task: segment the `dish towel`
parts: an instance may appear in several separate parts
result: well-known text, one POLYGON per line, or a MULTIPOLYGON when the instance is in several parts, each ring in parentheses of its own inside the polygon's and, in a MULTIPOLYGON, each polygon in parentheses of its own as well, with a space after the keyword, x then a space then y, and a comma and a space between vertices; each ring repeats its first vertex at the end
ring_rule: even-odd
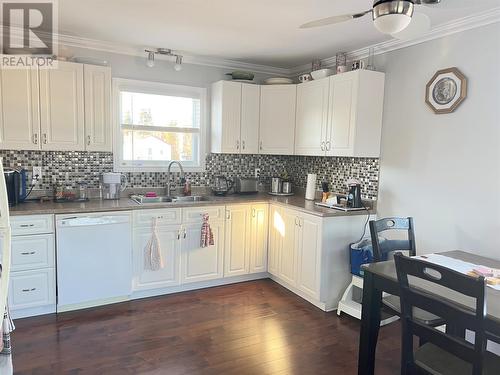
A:
POLYGON ((157 218, 153 218, 152 227, 152 233, 151 237, 146 246, 144 250, 145 263, 145 269, 154 271, 158 271, 164 267, 163 259, 162 257, 160 243, 157 232, 157 218))
POLYGON ((209 215, 204 213, 203 217, 203 221, 201 231, 201 243, 200 243, 202 248, 214 245, 214 239, 212 230, 209 223, 209 215))
POLYGON ((0 343, 0 355, 10 355, 12 351, 11 344, 10 335, 12 331, 14 331, 15 327, 13 322, 11 318, 8 306, 7 305, 6 309, 0 330, 0 333, 2 337, 2 341, 0 343))

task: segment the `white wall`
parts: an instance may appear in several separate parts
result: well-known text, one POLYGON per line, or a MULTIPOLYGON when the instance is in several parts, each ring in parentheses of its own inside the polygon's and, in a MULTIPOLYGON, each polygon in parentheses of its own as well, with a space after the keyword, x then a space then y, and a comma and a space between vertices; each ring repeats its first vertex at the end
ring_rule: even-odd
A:
POLYGON ((418 253, 452 250, 464 250, 500 259, 500 44, 500 23, 487 26, 389 53, 378 57, 376 63, 387 72, 382 145, 379 201, 379 216, 413 216, 415 220, 418 253), (435 115, 424 102, 425 85, 437 70, 457 66, 469 80, 468 97, 454 113, 446 115, 435 115))

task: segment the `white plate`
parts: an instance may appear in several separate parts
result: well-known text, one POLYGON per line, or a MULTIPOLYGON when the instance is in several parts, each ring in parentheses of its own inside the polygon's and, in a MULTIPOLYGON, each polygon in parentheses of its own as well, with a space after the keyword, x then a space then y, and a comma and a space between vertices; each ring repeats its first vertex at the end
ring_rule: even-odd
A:
POLYGON ((285 84, 293 84, 293 80, 288 78, 274 77, 276 78, 269 78, 265 80, 264 79, 264 84, 270 85, 285 84))
POLYGON ((251 84, 256 84, 256 82, 252 80, 238 79, 232 79, 229 81, 235 82, 251 84))

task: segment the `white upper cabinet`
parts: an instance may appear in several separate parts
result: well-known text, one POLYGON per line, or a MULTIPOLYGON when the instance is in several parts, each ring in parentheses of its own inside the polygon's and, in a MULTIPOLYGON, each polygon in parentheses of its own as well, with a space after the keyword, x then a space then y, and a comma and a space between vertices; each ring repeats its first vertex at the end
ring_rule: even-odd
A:
POLYGON ((39 110, 39 96, 38 75, 37 68, 30 69, 0 69, 0 149, 36 150, 40 149, 40 134, 39 129, 40 125, 39 110))
POLYGON ((84 64, 84 89, 85 111, 85 146, 87 151, 103 151, 112 152, 111 112, 111 69, 107 67, 90 65, 84 64))
POLYGON ((294 151, 295 115, 296 109, 296 85, 268 85, 261 87, 260 116, 260 129, 259 133, 260 137, 259 153, 264 154, 270 154, 293 155, 294 151))
POLYGON ((326 140, 326 156, 380 157, 380 148, 384 93, 384 83, 385 77, 384 73, 365 70, 358 70, 330 77, 329 103, 328 114, 328 132, 326 140))
POLYGON ((242 84, 241 116, 241 153, 246 154, 258 154, 260 110, 260 85, 242 84))
POLYGON ((47 150, 62 151, 66 150, 81 151, 85 150, 84 133, 84 94, 83 71, 83 64, 72 63, 70 62, 58 61, 58 69, 44 69, 39 71, 40 83, 41 140, 42 144, 42 149, 47 150))
POLYGON ((220 81, 212 84, 212 117, 211 126, 212 138, 212 152, 221 153, 258 153, 259 110, 260 89, 259 85, 243 84, 238 82, 224 81, 220 81))
POLYGON ((328 120, 329 90, 330 87, 328 79, 320 79, 301 84, 297 86, 297 111, 295 137, 295 155, 315 155, 320 156, 325 155, 328 120))

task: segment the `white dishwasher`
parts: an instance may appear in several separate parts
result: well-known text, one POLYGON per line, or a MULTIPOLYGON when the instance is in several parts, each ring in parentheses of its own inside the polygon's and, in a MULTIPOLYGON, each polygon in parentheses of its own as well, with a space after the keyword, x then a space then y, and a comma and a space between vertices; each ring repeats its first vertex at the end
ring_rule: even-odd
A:
POLYGON ((132 241, 131 216, 129 212, 111 212, 76 215, 56 215, 57 262, 57 311, 60 312, 124 301, 130 298, 132 281, 132 241))

